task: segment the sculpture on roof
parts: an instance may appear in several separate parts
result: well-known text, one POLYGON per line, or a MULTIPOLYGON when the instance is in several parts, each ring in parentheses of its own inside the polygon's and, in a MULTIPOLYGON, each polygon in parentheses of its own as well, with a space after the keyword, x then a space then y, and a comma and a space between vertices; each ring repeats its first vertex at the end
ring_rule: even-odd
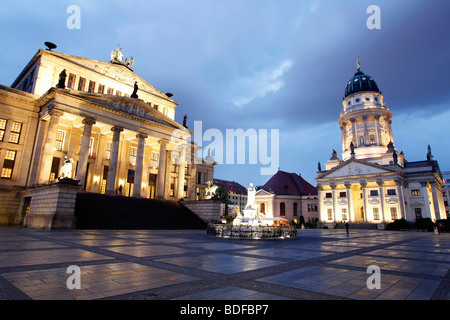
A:
POLYGON ((135 81, 134 88, 134 90, 130 97, 133 98, 138 98, 137 92, 139 88, 137 84, 137 81, 135 81))
POLYGON ((111 60, 113 61, 122 63, 123 54, 122 49, 121 47, 120 49, 120 45, 118 45, 116 50, 112 51, 111 54, 111 60))
POLYGON ((67 77, 66 73, 66 69, 64 69, 59 75, 59 81, 57 85, 56 84, 56 88, 58 88, 65 89, 65 85, 66 75, 67 77))

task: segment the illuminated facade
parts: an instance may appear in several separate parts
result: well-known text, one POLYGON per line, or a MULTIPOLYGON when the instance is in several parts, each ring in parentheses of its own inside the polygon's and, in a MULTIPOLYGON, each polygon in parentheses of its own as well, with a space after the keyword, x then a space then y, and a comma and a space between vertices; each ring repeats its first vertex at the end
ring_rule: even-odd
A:
POLYGON ((316 180, 318 185, 320 220, 325 223, 345 222, 382 224, 403 218, 409 221, 414 221, 418 218, 429 218, 433 220, 446 219, 442 186, 443 180, 437 161, 433 159, 429 146, 426 161, 406 162, 403 152, 398 152, 395 147, 391 123, 392 112, 384 102, 384 98, 373 78, 363 73, 358 66, 358 70, 346 85, 342 111, 339 120, 342 136, 342 161, 334 150, 331 157, 325 164, 325 170, 319 169, 316 180))
POLYGON ((135 74, 128 61, 122 59, 122 51, 118 49, 112 52, 110 62, 98 61, 47 50, 38 51, 10 87, 0 85, 0 191, 4 201, 0 208, 0 224, 30 223, 34 214, 29 217, 22 192, 53 184, 64 175, 79 182, 81 190, 93 193, 119 194, 124 196, 173 200, 185 199, 194 201, 202 187, 196 177, 206 175, 213 179, 214 166, 196 157, 198 148, 187 140, 193 133, 174 120, 177 104, 170 93, 163 93, 135 74))

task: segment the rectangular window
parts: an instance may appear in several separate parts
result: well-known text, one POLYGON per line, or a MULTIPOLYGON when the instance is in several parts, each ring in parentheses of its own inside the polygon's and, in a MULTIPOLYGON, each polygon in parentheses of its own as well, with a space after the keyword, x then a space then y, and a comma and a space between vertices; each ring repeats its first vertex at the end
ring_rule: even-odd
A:
POLYGON ((3 141, 6 129, 7 124, 7 120, 5 119, 0 119, 0 141, 3 141))
POLYGON ((62 151, 64 146, 65 135, 65 131, 59 130, 57 130, 56 139, 56 150, 58 151, 62 151))
POLYGON ((105 194, 106 190, 106 186, 108 177, 109 166, 104 166, 103 171, 102 185, 101 190, 101 194, 105 194))
POLYGON ((420 208, 414 208, 415 216, 416 219, 421 219, 422 217, 422 209, 420 208))
POLYGON ((88 90, 89 93, 94 93, 95 91, 95 87, 96 83, 92 81, 89 81, 89 85, 88 90))
POLYGON ((78 91, 84 91, 85 89, 86 83, 86 79, 81 77, 80 76, 78 87, 78 91))
POLYGON ((14 143, 17 144, 19 143, 22 126, 22 123, 16 122, 14 121, 12 124, 9 140, 10 143, 14 143))
POLYGON ((107 91, 108 96, 109 95, 113 95, 114 89, 112 88, 108 88, 107 91))
POLYGON ((75 84, 76 80, 76 75, 70 73, 68 77, 67 87, 71 89, 74 89, 75 84))
POLYGON ((375 135, 374 134, 370 134, 369 138, 370 136, 370 144, 373 145, 375 144, 375 135))
POLYGON ((397 208, 395 207, 391 207, 390 210, 391 216, 391 220, 396 220, 397 218, 397 208))
POLYGON ((378 190, 370 190, 370 196, 378 196, 378 190))
POLYGON ((419 196, 421 195, 420 190, 421 189, 415 189, 411 190, 411 195, 414 196, 419 196))
POLYGON ((98 93, 103 94, 104 94, 104 92, 105 86, 101 84, 99 84, 98 89, 98 93))
POLYGON ((55 157, 52 160, 51 170, 50 173, 49 182, 51 182, 59 177, 60 159, 61 158, 55 157))
POLYGON ((327 209, 327 213, 328 219, 329 221, 333 220, 333 218, 332 209, 327 209))
POLYGON ((373 208, 373 216, 374 220, 380 220, 379 212, 379 208, 373 208))
POLYGON ((345 192, 340 192, 339 195, 340 198, 346 198, 347 197, 347 193, 345 192))
POLYGON ((282 202, 280 204, 280 216, 284 216, 286 215, 285 208, 285 204, 286 203, 282 202))
POLYGON ((341 212, 342 214, 342 220, 346 221, 347 219, 348 221, 347 216, 347 209, 343 208, 341 212))
POLYGON ((7 150, 5 156, 3 166, 1 173, 1 178, 10 179, 11 179, 14 166, 17 151, 9 150, 7 150))
POLYGON ((116 90, 116 94, 117 96, 121 96, 122 94, 122 92, 118 90, 116 90))
POLYGON ((111 141, 107 141, 106 146, 105 158, 106 160, 110 160, 111 153, 112 143, 111 141))
POLYGON ((387 191, 387 195, 390 196, 395 196, 396 194, 396 190, 394 189, 388 189, 387 191))
POLYGON ((326 193, 325 197, 328 198, 332 198, 332 193, 326 193))
POLYGON ((137 148, 135 147, 130 147, 130 151, 129 164, 135 166, 136 164, 137 152, 137 148))

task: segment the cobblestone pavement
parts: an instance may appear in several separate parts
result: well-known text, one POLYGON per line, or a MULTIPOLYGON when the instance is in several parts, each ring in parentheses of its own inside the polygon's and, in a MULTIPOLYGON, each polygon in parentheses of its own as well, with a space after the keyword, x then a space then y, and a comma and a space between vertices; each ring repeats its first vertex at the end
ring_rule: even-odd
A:
POLYGON ((303 299, 324 300, 346 299, 417 300, 450 300, 450 234, 437 235, 433 233, 352 230, 348 237, 344 230, 298 230, 298 240, 280 241, 250 241, 210 238, 201 230, 160 231, 150 230, 135 231, 89 230, 52 231, 0 226, 0 300, 61 300, 65 299, 166 300, 281 300, 303 299), (369 289, 366 282, 372 274, 366 272, 371 265, 379 266, 381 275, 380 289, 369 289), (80 289, 68 289, 67 284, 72 274, 67 272, 71 264, 80 267, 80 289))

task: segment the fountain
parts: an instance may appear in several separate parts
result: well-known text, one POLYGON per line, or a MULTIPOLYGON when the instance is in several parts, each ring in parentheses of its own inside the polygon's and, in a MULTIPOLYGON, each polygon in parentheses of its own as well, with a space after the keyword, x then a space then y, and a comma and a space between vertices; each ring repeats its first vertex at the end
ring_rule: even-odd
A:
POLYGON ((273 239, 284 240, 297 239, 297 231, 295 227, 291 226, 279 226, 269 225, 269 220, 264 220, 264 215, 258 212, 258 206, 255 202, 256 189, 254 188, 251 182, 247 192, 248 197, 246 206, 242 213, 239 213, 235 218, 232 223, 226 224, 210 224, 207 229, 207 236, 212 237, 216 237, 236 239, 273 239))

